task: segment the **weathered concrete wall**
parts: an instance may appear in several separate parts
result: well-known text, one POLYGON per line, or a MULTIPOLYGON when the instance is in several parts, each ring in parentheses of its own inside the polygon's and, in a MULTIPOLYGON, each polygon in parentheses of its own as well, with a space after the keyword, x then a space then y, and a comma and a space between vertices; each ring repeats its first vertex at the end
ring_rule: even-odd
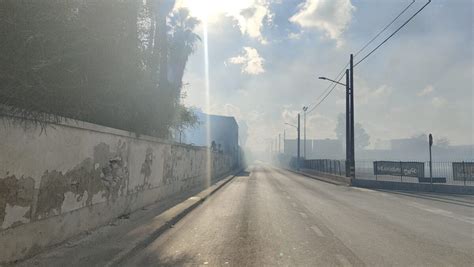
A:
POLYGON ((71 236, 106 223, 122 214, 127 213, 165 198, 204 188, 220 177, 238 167, 238 160, 229 155, 211 153, 205 148, 179 145, 155 138, 143 136, 137 139, 127 132, 82 122, 80 123, 67 123, 47 128, 46 134, 35 128, 26 131, 22 128, 10 124, 0 125, 0 262, 8 262, 33 254, 46 247, 65 240, 71 236))

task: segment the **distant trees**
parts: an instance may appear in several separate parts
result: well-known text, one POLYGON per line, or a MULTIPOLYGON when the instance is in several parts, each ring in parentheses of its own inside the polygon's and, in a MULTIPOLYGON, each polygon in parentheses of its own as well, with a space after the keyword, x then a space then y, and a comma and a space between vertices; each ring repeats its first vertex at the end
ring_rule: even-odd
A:
POLYGON ((56 121, 63 117, 87 121, 108 126, 161 137, 168 137, 170 128, 195 122, 194 115, 180 104, 182 81, 186 64, 200 38, 193 32, 199 22, 183 9, 173 12, 174 1, 166 0, 132 1, 97 1, 93 0, 73 1, 28 1, 2 0, 0 4, 0 105, 10 113, 20 117, 44 121, 56 121))
POLYGON ((450 142, 448 138, 446 137, 441 137, 436 141, 436 145, 441 148, 449 148, 450 144, 450 142))
MULTIPOLYGON (((356 149, 361 150, 365 148, 370 145, 370 136, 359 122, 354 125, 355 150, 356 149)), ((338 119, 335 131, 336 131, 336 135, 338 139, 339 140, 344 144, 345 144, 346 136, 346 121, 345 114, 341 113, 338 115, 338 119)))

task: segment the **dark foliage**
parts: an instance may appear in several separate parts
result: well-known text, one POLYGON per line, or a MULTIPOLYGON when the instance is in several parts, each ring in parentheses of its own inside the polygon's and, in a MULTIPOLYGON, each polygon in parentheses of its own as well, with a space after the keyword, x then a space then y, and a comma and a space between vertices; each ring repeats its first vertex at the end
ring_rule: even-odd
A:
POLYGON ((0 0, 0 103, 7 112, 21 118, 27 118, 42 122, 58 122, 64 117, 155 136, 168 137, 170 128, 193 122, 193 116, 179 103, 184 71, 189 56, 194 50, 195 43, 200 39, 192 32, 198 22, 182 9, 172 14, 173 1, 166 0, 142 1, 110 0, 30 1, 0 0), (187 14, 178 24, 174 18, 187 14), (190 116, 182 116, 183 111, 190 116), (171 22, 167 26, 168 16, 171 22))

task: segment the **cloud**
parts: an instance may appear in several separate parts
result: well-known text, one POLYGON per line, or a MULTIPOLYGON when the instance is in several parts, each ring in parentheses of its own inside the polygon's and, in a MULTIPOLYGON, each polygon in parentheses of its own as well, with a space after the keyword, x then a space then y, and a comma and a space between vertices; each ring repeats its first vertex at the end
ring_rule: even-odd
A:
POLYGON ((222 16, 228 17, 237 22, 237 24, 242 34, 258 40, 263 44, 267 43, 266 39, 262 36, 262 28, 265 23, 270 24, 273 18, 273 14, 270 10, 270 0, 198 0, 177 0, 175 7, 175 9, 183 7, 188 8, 193 16, 195 16, 201 20, 206 20, 208 24, 213 24, 221 22, 222 16))
POLYGON ((294 32, 288 34, 288 38, 294 40, 300 40, 302 35, 302 33, 292 33, 294 32))
MULTIPOLYGON (((289 1, 283 0, 281 6, 275 5, 273 0, 269 0, 271 12, 276 14, 272 23, 276 26, 267 29, 266 17, 261 28, 262 35, 268 39, 268 44, 263 46, 246 34, 242 34, 240 28, 233 16, 241 16, 240 12, 230 17, 218 18, 222 25, 209 25, 210 63, 210 100, 206 99, 204 64, 204 50, 201 42, 196 53, 191 56, 184 81, 191 84, 185 88, 189 95, 185 103, 207 109, 206 103, 219 104, 219 110, 224 114, 237 116, 248 123, 249 131, 248 146, 255 151, 265 150, 267 146, 266 139, 275 137, 285 129, 288 138, 294 138, 296 132, 294 128, 283 125, 284 120, 295 125, 297 112, 301 112, 301 107, 315 102, 330 84, 315 78, 320 75, 335 76, 347 61, 348 54, 365 43, 369 39, 402 8, 404 4, 367 5, 364 1, 350 1, 356 8, 344 31, 337 36, 348 44, 338 50, 334 48, 336 41, 325 36, 326 29, 314 27, 304 27, 288 20, 301 11, 308 0, 289 1), (248 60, 244 46, 256 48, 264 60, 262 67, 265 72, 257 76, 242 73, 248 60), (239 108, 240 113, 225 104, 225 102, 239 108), (229 57, 235 57, 232 67, 229 57), (314 31, 323 38, 315 37, 314 31), (229 66, 224 69, 223 61, 229 66), (283 117, 283 109, 288 109, 283 117)), ((446 5, 442 7, 430 6, 433 13, 424 13, 366 61, 357 67, 355 81, 356 122, 362 123, 373 140, 409 137, 423 129, 429 129, 439 135, 446 136, 455 144, 473 143, 472 49, 465 44, 471 43, 469 23, 472 18, 472 12, 461 5, 446 5), (426 89, 424 96, 417 96, 430 84, 434 90, 426 89), (445 20, 439 20, 439 13, 449 17, 445 20)), ((345 111, 345 87, 337 86, 328 98, 307 116, 307 138, 333 138, 338 114, 345 111), (315 113, 320 113, 324 118, 317 118, 315 113)), ((239 5, 241 1, 219 0, 223 3, 239 5)), ((330 17, 324 20, 337 21, 330 17)))
POLYGON ((433 97, 432 101, 431 101, 433 106, 436 108, 440 108, 445 106, 447 102, 445 98, 441 97, 433 97))
POLYGON ((304 28, 314 28, 323 31, 327 37, 337 41, 337 45, 341 46, 343 42, 340 36, 352 19, 352 14, 355 9, 350 0, 305 0, 305 2, 299 6, 299 11, 288 20, 293 23, 297 24, 304 28))
MULTIPOLYGON (((358 85, 356 89, 355 95, 357 103, 363 105, 369 104, 374 105, 378 103, 386 103, 393 92, 393 89, 387 85, 383 84, 373 89, 367 83, 364 79, 359 78, 358 85)), ((345 99, 345 95, 341 97, 345 99)))
POLYGON ((434 87, 431 85, 426 86, 422 91, 420 91, 417 95, 421 97, 422 96, 428 95, 429 94, 433 92, 434 91, 434 87))
POLYGON ((281 119, 283 122, 284 123, 288 123, 294 125, 298 124, 297 123, 297 116, 300 112, 294 109, 288 108, 290 107, 285 107, 283 111, 281 113, 281 119))
POLYGON ((250 37, 259 40, 263 44, 267 43, 266 39, 262 35, 262 28, 265 20, 270 23, 272 16, 267 3, 265 1, 261 1, 258 3, 256 3, 251 7, 244 9, 237 15, 233 16, 237 21, 242 34, 246 34, 250 37))
POLYGON ((265 72, 263 65, 264 61, 265 60, 261 57, 256 49, 251 47, 244 47, 243 50, 243 54, 229 59, 229 63, 238 65, 242 65, 242 73, 246 73, 252 75, 257 75, 265 72))

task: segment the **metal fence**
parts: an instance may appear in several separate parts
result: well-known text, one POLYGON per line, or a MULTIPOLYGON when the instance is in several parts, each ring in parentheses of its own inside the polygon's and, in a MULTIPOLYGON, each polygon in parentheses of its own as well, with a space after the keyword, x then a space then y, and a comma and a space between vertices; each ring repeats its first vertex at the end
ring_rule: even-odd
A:
MULTIPOLYGON (((415 183, 419 183, 419 179, 416 177, 411 177, 400 175, 401 176, 381 175, 374 175, 374 161, 356 161, 356 179, 360 179, 375 180, 400 182, 415 183)), ((446 178, 446 184, 455 185, 461 185, 474 186, 474 177, 468 174, 460 179, 459 178, 455 179, 453 171, 453 162, 432 162, 432 176, 436 178, 446 178)), ((429 166, 429 162, 424 162, 424 171, 425 177, 429 177, 430 171, 429 166)))
MULTIPOLYGON (((459 162, 455 163, 464 171, 464 166, 470 166, 465 168, 470 170, 464 172, 464 175, 455 174, 453 170, 453 162, 432 162, 432 177, 437 178, 446 178, 446 184, 453 185, 459 185, 474 186, 474 163, 470 162, 459 162)), ((413 183, 420 183, 420 179, 417 177, 412 177, 401 175, 374 175, 374 161, 365 160, 367 161, 355 161, 355 171, 356 179, 374 180, 400 182, 413 183)), ((346 160, 317 159, 312 159, 302 161, 302 168, 310 169, 320 172, 342 176, 346 176, 346 160)), ((424 162, 424 177, 419 178, 425 178, 430 177, 430 173, 429 162, 424 162)))
POLYGON ((313 159, 311 160, 304 160, 303 167, 304 168, 326 173, 331 174, 342 176, 345 176, 346 170, 345 171, 346 165, 346 164, 345 160, 341 160, 319 159, 313 159))

